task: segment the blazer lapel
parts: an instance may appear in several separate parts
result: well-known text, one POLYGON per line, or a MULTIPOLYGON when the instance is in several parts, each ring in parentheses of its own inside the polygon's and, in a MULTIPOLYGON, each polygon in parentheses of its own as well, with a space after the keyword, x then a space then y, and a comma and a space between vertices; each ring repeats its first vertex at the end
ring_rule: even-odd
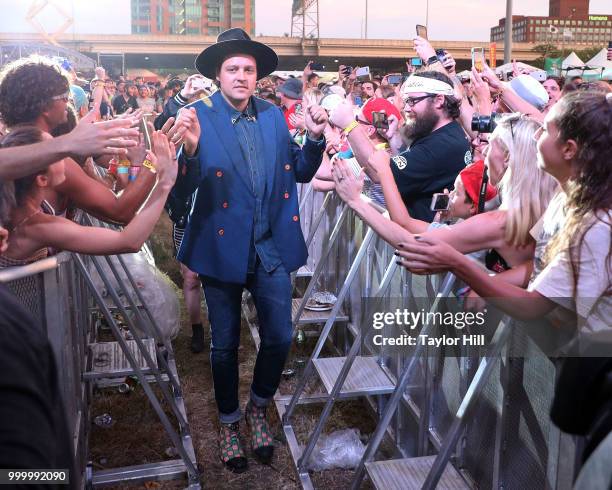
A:
POLYGON ((212 97, 213 99, 217 96, 210 113, 212 117, 212 125, 218 136, 237 173, 249 191, 253 194, 252 183, 248 175, 249 170, 245 161, 241 158, 242 154, 239 143, 235 134, 235 130, 227 113, 221 105, 225 101, 219 100, 222 96, 219 91, 212 97))
POLYGON ((276 159, 277 134, 276 119, 274 116, 274 108, 261 103, 259 99, 254 99, 256 104, 259 129, 261 133, 261 138, 263 142, 265 162, 267 166, 266 169, 267 190, 268 196, 271 192, 273 187, 276 172, 278 167, 276 159))

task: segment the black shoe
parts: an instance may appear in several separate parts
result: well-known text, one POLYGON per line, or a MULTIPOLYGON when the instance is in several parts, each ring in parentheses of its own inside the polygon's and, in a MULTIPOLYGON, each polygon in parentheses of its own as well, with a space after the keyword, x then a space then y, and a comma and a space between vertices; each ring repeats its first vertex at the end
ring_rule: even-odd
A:
POLYGON ((220 458, 224 465, 231 471, 235 473, 241 473, 247 470, 248 466, 247 460, 239 439, 239 423, 237 422, 231 424, 221 424, 219 436, 219 440, 220 458))
POLYGON ((193 324, 192 327, 191 350, 194 353, 201 353, 204 349, 204 330, 202 324, 193 324))

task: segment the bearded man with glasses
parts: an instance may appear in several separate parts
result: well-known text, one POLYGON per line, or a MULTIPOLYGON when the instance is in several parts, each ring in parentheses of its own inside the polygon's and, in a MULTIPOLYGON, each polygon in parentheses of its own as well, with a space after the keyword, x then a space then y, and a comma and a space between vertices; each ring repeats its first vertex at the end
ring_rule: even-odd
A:
MULTIPOLYGON (((444 74, 434 71, 426 71, 413 75, 404 82, 400 92, 405 104, 406 123, 400 131, 405 146, 403 151, 391 159, 391 166, 396 184, 411 217, 428 222, 433 221, 434 213, 430 208, 432 194, 443 192, 445 188, 452 189, 455 178, 464 167, 472 162, 470 143, 465 133, 458 122, 460 101, 455 95, 451 80, 444 74)), ((331 122, 345 130, 354 153, 360 164, 364 166, 369 177, 375 182, 379 182, 376 170, 368 161, 373 149, 368 139, 362 134, 362 130, 352 126, 353 114, 345 107, 340 107, 331 114, 331 122)))

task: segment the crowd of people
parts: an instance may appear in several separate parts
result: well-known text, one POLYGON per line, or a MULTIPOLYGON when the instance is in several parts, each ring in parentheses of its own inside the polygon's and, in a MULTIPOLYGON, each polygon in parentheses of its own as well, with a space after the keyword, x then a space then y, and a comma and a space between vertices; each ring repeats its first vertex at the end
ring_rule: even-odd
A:
MULTIPOLYGON (((211 323, 213 376, 220 417, 220 458, 233 472, 246 470, 246 457, 238 438, 237 357, 242 287, 253 290, 260 317, 283 326, 264 329, 247 415, 257 456, 269 463, 274 445, 264 409, 276 389, 291 339, 290 296, 278 293, 279 305, 269 307, 271 291, 290 289, 288 274, 302 265, 307 254, 299 225, 296 182, 311 182, 316 192, 334 192, 397 251, 398 263, 417 275, 451 271, 465 283, 465 309, 482 309, 487 302, 521 321, 546 317, 551 329, 572 329, 577 337, 609 342, 611 310, 612 89, 609 82, 548 77, 543 83, 517 69, 509 81, 487 66, 458 77, 451 52, 437 52, 427 40, 416 36, 414 46, 423 66, 408 65, 406 73, 372 73, 341 64, 334 79, 323 81, 308 62, 300 79, 275 75, 277 57, 236 31, 232 36, 204 51, 197 59, 198 74, 154 83, 109 77, 101 66, 88 82, 76 74, 69 63, 33 56, 6 65, 0 76, 0 268, 24 265, 64 250, 97 255, 136 252, 151 233, 165 206, 173 223, 173 237, 184 280, 185 300, 192 327, 193 353, 205 350, 200 298, 203 283, 211 323), (123 225, 121 231, 81 226, 75 219, 80 209, 105 221, 123 225), (369 204, 370 200, 388 209, 390 221, 369 204), (241 47, 225 53, 229 41, 241 47), (278 168, 266 168, 268 157, 278 168)), ((561 429, 587 437, 587 455, 612 428, 612 418, 607 407, 591 407, 593 393, 603 389, 612 364, 605 356, 596 362, 566 362, 557 391, 553 416, 561 429), (593 422, 577 430, 570 422, 588 408, 593 422), (566 395, 579 384, 591 386, 579 404, 566 395), (578 380, 566 371, 580 369, 578 380)), ((2 319, 1 335, 33 323, 25 312, 17 314, 14 298, 2 287, 0 301, 14 311, 2 319)), ((23 461, 13 460, 5 445, 24 434, 21 429, 0 440, 0 466, 17 468, 23 461)), ((13 389, 0 368, 0 388, 17 402, 22 395, 13 389)), ((15 455, 45 468, 39 451, 15 455)), ((7 422, 17 404, 1 404, 7 422)), ((39 432, 50 437, 57 427, 39 432)), ((48 388, 31 386, 37 395, 48 388)))

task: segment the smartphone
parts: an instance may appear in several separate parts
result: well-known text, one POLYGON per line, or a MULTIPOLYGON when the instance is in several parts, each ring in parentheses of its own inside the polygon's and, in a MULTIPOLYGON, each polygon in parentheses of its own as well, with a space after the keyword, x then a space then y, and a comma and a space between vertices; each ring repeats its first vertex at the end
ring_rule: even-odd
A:
POLYGON ((294 109, 295 114, 301 114, 302 112, 302 104, 300 103, 298 103, 294 105, 295 111, 294 109))
POLYGON ((360 107, 362 105, 363 101, 361 96, 353 96, 353 101, 355 105, 360 107))
POLYGON ((342 72, 344 74, 347 76, 351 74, 353 69, 353 67, 349 66, 345 66, 342 72))
POLYGON ((442 193, 435 193, 432 197, 431 208, 429 208, 433 211, 448 211, 450 204, 450 195, 442 193))
POLYGON ((361 80, 371 80, 371 77, 369 65, 365 67, 362 67, 357 69, 356 73, 356 77, 361 80))
POLYGON ((144 114, 141 119, 139 125, 139 131, 143 136, 146 150, 151 150, 152 146, 151 142, 150 129, 148 125, 149 120, 148 118, 149 114, 144 114))
POLYGON ((412 57, 410 61, 410 65, 413 66, 417 67, 418 66, 422 66, 422 61, 420 57, 412 57))
POLYGON ((403 79, 402 75, 388 75, 387 80, 390 85, 398 85, 402 83, 402 79, 403 79))
POLYGON ((383 111, 378 112, 374 111, 372 113, 372 124, 375 128, 380 129, 388 129, 389 127, 388 119, 387 114, 383 111))
POLYGON ((484 48, 480 47, 472 47, 471 50, 472 65, 479 73, 483 71, 485 62, 484 53, 484 48))
POLYGON ((440 62, 444 62, 443 61, 446 56, 446 53, 444 49, 436 49, 436 55, 438 59, 440 62))
POLYGON ((425 39, 428 39, 427 28, 426 26, 416 24, 416 32, 417 36, 421 37, 425 39))
POLYGON ((315 71, 321 71, 325 69, 325 65, 324 65, 320 63, 311 63, 310 66, 311 69, 315 71))

